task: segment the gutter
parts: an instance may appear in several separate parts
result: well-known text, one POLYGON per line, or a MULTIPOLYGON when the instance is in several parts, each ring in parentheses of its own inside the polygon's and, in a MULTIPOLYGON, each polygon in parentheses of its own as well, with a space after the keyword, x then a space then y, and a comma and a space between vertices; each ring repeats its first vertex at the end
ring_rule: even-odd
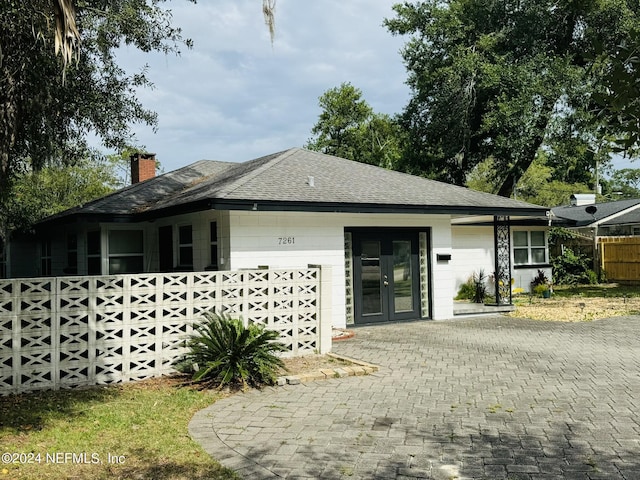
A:
POLYGON ((46 228, 61 224, 74 224, 85 222, 135 223, 155 220, 160 218, 209 210, 255 211, 357 213, 427 214, 476 215, 492 215, 538 217, 545 216, 548 210, 543 207, 485 207, 463 206, 429 205, 406 205, 324 202, 275 201, 253 200, 216 200, 205 199, 194 202, 176 205, 153 210, 123 214, 93 213, 73 213, 42 221, 35 225, 37 229, 46 228))

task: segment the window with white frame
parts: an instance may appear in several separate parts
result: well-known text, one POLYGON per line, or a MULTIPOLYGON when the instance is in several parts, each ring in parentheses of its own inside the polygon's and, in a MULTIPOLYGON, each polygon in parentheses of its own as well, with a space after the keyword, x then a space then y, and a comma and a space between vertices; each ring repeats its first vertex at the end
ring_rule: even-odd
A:
POLYGON ((547 263, 547 254, 546 235, 544 231, 513 231, 513 237, 514 265, 543 264, 547 263))
POLYGON ((143 230, 110 230, 108 240, 108 250, 109 274, 118 274, 139 273, 143 272, 144 260, 144 253, 143 230))

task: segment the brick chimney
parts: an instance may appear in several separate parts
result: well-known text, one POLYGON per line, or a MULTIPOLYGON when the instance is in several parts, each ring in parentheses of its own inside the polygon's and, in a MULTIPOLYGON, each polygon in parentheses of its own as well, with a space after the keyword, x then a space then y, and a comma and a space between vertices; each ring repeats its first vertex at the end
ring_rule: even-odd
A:
POLYGON ((155 177, 156 163, 155 153, 136 153, 130 156, 131 164, 131 183, 135 184, 155 177))

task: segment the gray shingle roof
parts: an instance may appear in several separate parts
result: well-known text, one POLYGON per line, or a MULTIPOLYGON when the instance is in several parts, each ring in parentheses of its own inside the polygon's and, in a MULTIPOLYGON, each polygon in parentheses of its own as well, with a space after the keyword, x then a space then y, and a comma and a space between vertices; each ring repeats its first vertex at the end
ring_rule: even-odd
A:
POLYGON ((352 161, 299 148, 295 148, 242 163, 230 163, 205 160, 132 186, 78 208, 64 212, 59 216, 100 214, 107 215, 140 215, 159 216, 187 208, 242 208, 252 204, 273 209, 309 209, 322 208, 339 211, 367 207, 372 210, 407 209, 433 211, 437 213, 452 213, 459 212, 512 214, 539 216, 545 214, 545 208, 523 202, 352 161))
POLYGON ((556 207, 552 209, 553 214, 556 218, 554 219, 554 223, 577 227, 590 225, 595 222, 605 225, 619 224, 622 215, 615 217, 611 220, 606 220, 607 218, 638 206, 640 203, 640 199, 629 199, 610 202, 598 203, 594 205, 598 210, 592 215, 585 210, 589 205, 575 206, 566 206, 556 207))
POLYGON ((601 223, 601 225, 608 226, 630 224, 640 224, 640 207, 633 210, 618 216, 610 220, 601 223))
POLYGON ((218 176, 236 165, 236 163, 202 160, 188 166, 124 188, 86 204, 65 211, 44 220, 49 221, 63 216, 76 215, 130 215, 148 210, 163 199, 173 198, 181 192, 212 176, 218 176))

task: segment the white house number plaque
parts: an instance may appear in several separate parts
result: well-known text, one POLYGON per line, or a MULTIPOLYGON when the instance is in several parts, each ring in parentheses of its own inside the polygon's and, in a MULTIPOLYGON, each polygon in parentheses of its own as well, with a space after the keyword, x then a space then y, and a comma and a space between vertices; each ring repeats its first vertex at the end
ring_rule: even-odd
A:
POLYGON ((295 243, 295 237, 291 236, 287 237, 278 237, 278 245, 281 246, 294 245, 295 243))

